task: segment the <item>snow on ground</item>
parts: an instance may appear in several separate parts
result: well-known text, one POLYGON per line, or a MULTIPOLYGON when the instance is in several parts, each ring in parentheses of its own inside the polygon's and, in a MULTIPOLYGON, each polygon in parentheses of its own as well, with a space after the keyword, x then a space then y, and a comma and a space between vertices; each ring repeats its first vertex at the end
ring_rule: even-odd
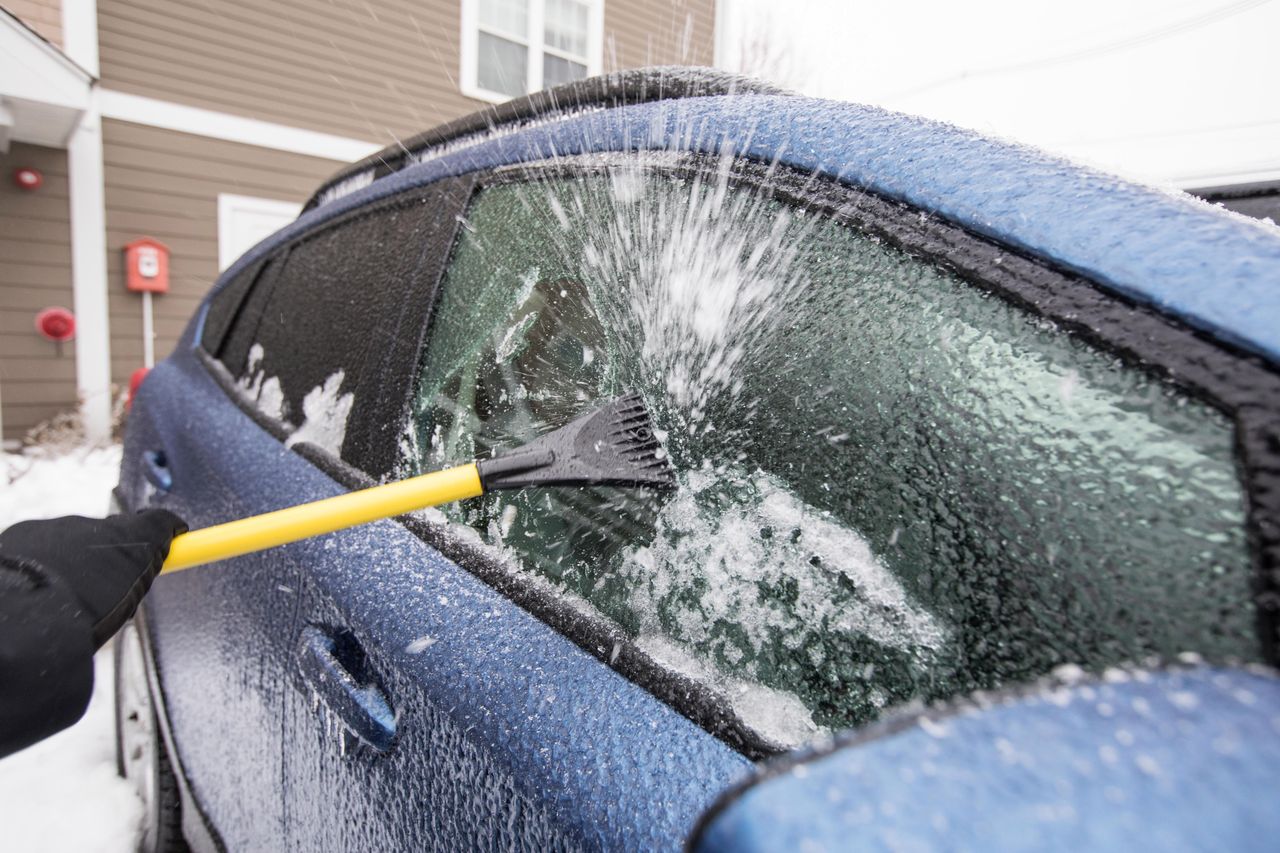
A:
MULTIPOLYGON (((0 830, 5 850, 22 851, 134 851, 142 807, 130 785, 116 775, 111 660, 109 645, 97 655, 95 691, 85 717, 76 725, 40 743, 0 761, 0 830)), ((106 515, 110 491, 116 483, 120 460, 119 446, 95 449, 80 448, 58 455, 0 454, 0 531, 21 520, 73 514, 97 516, 106 515)))

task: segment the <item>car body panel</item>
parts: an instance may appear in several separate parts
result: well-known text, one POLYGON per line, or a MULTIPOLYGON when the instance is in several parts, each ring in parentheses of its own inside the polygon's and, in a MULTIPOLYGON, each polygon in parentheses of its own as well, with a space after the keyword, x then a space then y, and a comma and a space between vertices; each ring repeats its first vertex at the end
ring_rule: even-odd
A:
POLYGON ((719 802, 691 846, 696 851, 971 849, 998 850, 1273 850, 1280 819, 1269 794, 1280 782, 1280 740, 1275 729, 1280 683, 1272 673, 1202 668, 1112 672, 1102 682, 1047 683, 1037 688, 886 721, 827 750, 795 758, 719 802))
MULTIPOLYGON (((147 600, 147 627, 158 681, 165 689, 165 719, 174 742, 173 761, 192 771, 185 776, 190 789, 232 850, 258 843, 283 844, 282 806, 279 791, 283 750, 283 690, 289 661, 285 644, 296 617, 296 604, 278 593, 277 585, 297 585, 293 577, 262 571, 261 555, 251 555, 208 572, 189 572, 158 580, 147 600)), ((191 408, 151 402, 174 395, 172 382, 177 381, 178 398, 193 404, 199 399, 192 384, 181 379, 176 357, 157 366, 139 390, 125 439, 119 494, 127 510, 160 505, 180 514, 193 527, 203 527, 253 512, 252 496, 228 484, 222 477, 243 453, 245 433, 208 429, 208 405, 191 408), (161 494, 147 479, 146 454, 161 451, 173 481, 173 491, 161 494)))
MULTIPOLYGON (((496 846, 533 842, 553 848, 617 849, 677 846, 714 795, 751 768, 750 762, 520 609, 391 520, 158 579, 147 607, 179 759, 196 795, 232 849, 261 846, 266 838, 310 848, 457 848, 487 837, 496 846), (297 636, 303 624, 338 625, 358 636, 398 714, 395 747, 384 754, 345 741, 330 712, 297 675, 297 636), (405 649, 426 635, 438 640, 416 654, 405 649)), ((188 350, 159 365, 146 381, 136 403, 142 411, 163 413, 155 431, 130 427, 121 488, 130 507, 142 505, 140 456, 160 440, 173 462, 174 492, 151 505, 172 507, 200 526, 342 492, 338 484, 265 431, 228 399, 202 363, 188 350), (234 502, 219 481, 218 472, 254 472, 238 480, 234 502), (182 399, 181 408, 162 404, 160 399, 182 399)))

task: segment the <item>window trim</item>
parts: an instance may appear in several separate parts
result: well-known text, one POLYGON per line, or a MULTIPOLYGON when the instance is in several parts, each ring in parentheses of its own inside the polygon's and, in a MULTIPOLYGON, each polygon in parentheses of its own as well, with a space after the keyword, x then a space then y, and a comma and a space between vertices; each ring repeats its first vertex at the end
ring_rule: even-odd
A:
POLYGON ((543 55, 549 55, 575 62, 585 59, 588 78, 602 73, 604 6, 605 0, 578 0, 588 5, 587 40, 587 56, 579 57, 562 50, 545 45, 544 28, 546 0, 528 0, 527 30, 522 37, 481 25, 479 21, 479 0, 461 0, 460 72, 459 87, 464 96, 491 103, 501 103, 543 90, 543 55), (520 44, 527 48, 526 91, 516 95, 509 95, 482 87, 478 82, 479 36, 482 32, 520 44))
MULTIPOLYGON (((1235 423, 1236 460, 1246 500, 1246 530, 1254 572, 1258 627, 1263 657, 1272 667, 1280 663, 1276 632, 1280 627, 1280 369, 1147 306, 1133 303, 1073 272, 901 202, 888 199, 857 186, 744 159, 734 159, 729 184, 759 191, 782 203, 814 213, 876 237, 898 249, 955 274, 966 283, 1058 325, 1067 334, 1073 334, 1228 414, 1235 423), (1277 605, 1264 607, 1262 595, 1277 605)), ((747 758, 761 760, 787 752, 746 725, 720 693, 650 658, 612 623, 583 612, 488 549, 467 540, 445 525, 406 515, 398 519, 411 533, 582 649, 747 758)), ((505 166, 473 173, 461 209, 465 213, 478 191, 491 186, 599 173, 635 157, 634 153, 616 152, 505 166)), ((374 478, 324 450, 301 443, 292 449, 349 489, 377 484, 374 478)), ((227 369, 200 345, 195 354, 232 401, 253 420, 283 442, 283 428, 241 398, 227 369)), ((723 163, 713 155, 671 154, 654 166, 673 174, 713 176, 723 172, 723 163)), ((457 230, 427 304, 414 376, 415 382, 430 339, 443 279, 457 246, 457 230)), ((359 213, 360 208, 295 238, 281 252, 359 213)))

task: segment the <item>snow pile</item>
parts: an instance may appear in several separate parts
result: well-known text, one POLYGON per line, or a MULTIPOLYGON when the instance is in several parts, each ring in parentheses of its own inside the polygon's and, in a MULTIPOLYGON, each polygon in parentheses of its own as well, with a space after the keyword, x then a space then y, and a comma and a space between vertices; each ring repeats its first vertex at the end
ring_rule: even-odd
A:
MULTIPOLYGON (((109 646, 97 655, 95 691, 86 715, 77 725, 0 762, 0 817, 5 849, 28 851, 132 851, 136 847, 142 807, 131 786, 116 775, 112 697, 112 660, 109 646)), ((75 450, 64 455, 2 454, 0 462, 0 530, 22 520, 74 514, 105 516, 111 489, 117 481, 121 449, 117 447, 75 450)))
POLYGON ((110 492, 118 480, 122 449, 118 445, 104 448, 76 448, 64 454, 46 454, 38 451, 0 454, 0 531, 21 520, 54 517, 71 514, 100 517, 107 513, 110 492))

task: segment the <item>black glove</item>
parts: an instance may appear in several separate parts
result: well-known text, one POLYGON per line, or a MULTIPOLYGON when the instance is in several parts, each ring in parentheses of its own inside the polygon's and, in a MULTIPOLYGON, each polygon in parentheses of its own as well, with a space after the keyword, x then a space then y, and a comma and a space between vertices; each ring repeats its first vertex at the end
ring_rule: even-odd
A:
POLYGON ((183 520, 168 510, 147 510, 135 515, 119 515, 98 519, 70 516, 55 519, 21 522, 0 533, 0 553, 8 563, 29 561, 72 593, 92 624, 93 647, 99 648, 118 631, 132 615, 159 572, 167 555, 172 537, 189 529, 183 520))

